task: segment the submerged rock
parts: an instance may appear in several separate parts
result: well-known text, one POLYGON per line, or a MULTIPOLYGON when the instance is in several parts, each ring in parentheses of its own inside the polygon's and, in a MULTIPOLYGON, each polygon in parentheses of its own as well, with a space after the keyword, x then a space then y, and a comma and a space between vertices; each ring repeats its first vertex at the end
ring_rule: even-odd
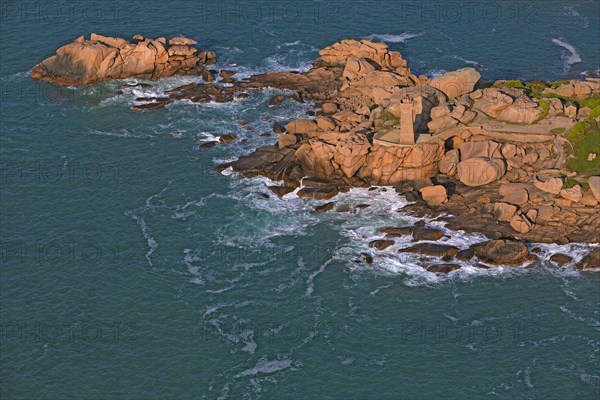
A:
POLYGON ((376 240, 369 243, 369 247, 375 248, 378 250, 384 250, 389 247, 395 244, 395 242, 391 240, 376 240))
POLYGON ((580 261, 576 266, 576 268, 581 270, 590 269, 596 269, 600 268, 600 248, 594 248, 591 252, 580 261))
POLYGON ((429 272, 447 274, 453 271, 457 270, 461 268, 461 266, 457 264, 435 264, 427 267, 426 266, 426 270, 429 272))
POLYGON ((451 256, 456 256, 459 250, 457 247, 449 245, 434 244, 428 243, 420 243, 407 248, 401 249, 397 251, 400 253, 413 253, 426 255, 431 256, 443 257, 448 255, 451 256))

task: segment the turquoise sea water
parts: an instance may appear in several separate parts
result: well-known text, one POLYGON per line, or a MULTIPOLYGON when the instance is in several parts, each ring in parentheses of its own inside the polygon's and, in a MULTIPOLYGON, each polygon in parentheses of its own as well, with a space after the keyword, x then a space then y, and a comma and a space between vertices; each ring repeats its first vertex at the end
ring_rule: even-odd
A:
MULTIPOLYGON (((303 116, 313 106, 290 101, 271 109, 266 104, 275 91, 263 91, 230 104, 199 106, 180 101, 156 112, 130 112, 133 99, 143 93, 158 93, 196 78, 173 78, 154 83, 152 88, 113 94, 123 81, 70 89, 33 81, 27 76, 34 65, 80 34, 169 36, 182 34, 217 52, 220 68, 238 69, 243 77, 266 70, 307 69, 320 48, 346 37, 384 40, 403 53, 415 73, 433 74, 473 65, 487 78, 566 79, 599 67, 600 6, 597 1, 561 1, 435 2, 374 1, 208 2, 106 1, 2 2, 0 37, 1 80, 0 153, 2 166, 0 304, 1 317, 0 392, 1 399, 529 399, 593 399, 600 393, 600 275, 556 268, 547 262, 533 269, 478 270, 467 266, 445 278, 425 273, 415 258, 394 254, 405 242, 376 255, 373 266, 354 262, 377 235, 377 228, 412 221, 398 209, 406 203, 391 190, 354 190, 336 199, 354 212, 317 214, 311 210, 320 202, 271 196, 266 181, 213 173, 214 166, 276 140, 262 135, 272 124, 303 116), (199 150, 198 143, 231 131, 248 142, 199 150)), ((545 255, 561 250, 581 259, 585 246, 542 246, 545 255)), ((482 237, 450 232, 452 242, 464 248, 482 237)))

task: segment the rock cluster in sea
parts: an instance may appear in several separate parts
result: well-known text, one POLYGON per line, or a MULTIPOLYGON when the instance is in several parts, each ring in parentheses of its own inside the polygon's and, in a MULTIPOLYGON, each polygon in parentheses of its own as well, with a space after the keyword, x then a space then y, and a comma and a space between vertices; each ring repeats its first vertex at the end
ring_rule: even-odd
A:
POLYGON ((211 51, 203 51, 196 48, 197 41, 183 37, 175 37, 168 40, 163 37, 155 39, 145 38, 140 35, 134 36, 132 42, 125 39, 104 36, 91 33, 89 40, 82 36, 57 50, 55 54, 35 66, 31 74, 33 78, 45 80, 61 85, 78 86, 115 79, 134 78, 150 79, 151 80, 178 75, 198 75, 209 81, 215 79, 204 65, 216 63, 215 53, 211 51))
MULTIPOLYGON (((473 68, 465 68, 433 78, 414 75, 400 52, 389 50, 386 44, 369 41, 343 40, 320 51, 320 56, 306 72, 270 72, 237 81, 235 71, 220 71, 218 79, 203 66, 215 62, 215 53, 195 50, 195 41, 184 38, 150 40, 137 36, 133 42, 93 35, 89 41, 81 37, 35 67, 31 76, 60 84, 79 85, 110 79, 132 77, 152 79, 174 75, 199 75, 205 80, 170 90, 161 98, 135 99, 148 104, 133 106, 137 110, 161 108, 175 100, 185 99, 195 103, 226 102, 248 95, 249 91, 268 87, 288 90, 290 94, 273 96, 268 106, 277 107, 288 98, 299 102, 314 101, 319 109, 313 116, 273 127, 277 141, 235 161, 218 166, 217 170, 231 169, 246 176, 261 175, 282 183, 269 189, 281 197, 297 189, 300 197, 328 200, 351 187, 392 186, 411 202, 404 210, 418 216, 435 216, 446 221, 449 229, 483 233, 491 240, 460 256, 505 264, 537 258, 523 247, 522 241, 565 244, 572 242, 598 243, 600 235, 600 179, 594 171, 579 175, 565 168, 574 150, 566 135, 580 119, 589 128, 599 130, 600 118, 590 107, 580 107, 570 99, 582 100, 600 98, 600 78, 590 78, 547 85, 526 87, 519 81, 481 82, 479 73, 473 68), (377 138, 400 133, 402 110, 411 103, 414 144, 389 146, 377 138)), ((404 251, 416 251, 422 254, 443 250, 447 262, 460 255, 453 249, 416 245, 404 251)), ((578 265, 582 268, 599 268, 597 248, 578 265)), ((393 244, 393 239, 385 238, 373 243, 373 248, 383 250, 393 244)), ((432 266, 433 272, 451 272, 455 264, 432 266)), ((319 212, 334 211, 334 202, 318 207, 319 212)), ((588 162, 593 163, 598 154, 586 154, 588 162)))

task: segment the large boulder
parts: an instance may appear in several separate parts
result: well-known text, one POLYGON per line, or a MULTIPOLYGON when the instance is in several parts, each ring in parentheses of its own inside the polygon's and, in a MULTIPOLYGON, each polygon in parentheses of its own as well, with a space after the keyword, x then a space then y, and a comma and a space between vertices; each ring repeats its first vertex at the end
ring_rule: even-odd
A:
POLYGON ((456 149, 447 152, 441 160, 439 164, 439 169, 440 173, 450 176, 455 175, 457 166, 460 162, 460 158, 459 151, 456 149))
POLYGON ((557 195, 561 192, 563 184, 563 179, 556 177, 552 177, 545 179, 541 179, 540 177, 536 176, 534 180, 534 186, 540 190, 549 193, 557 195))
POLYGON ((595 197, 597 201, 600 201, 600 176, 594 176, 589 178, 588 182, 592 193, 594 197, 595 197))
POLYGON ((559 195, 564 198, 573 202, 577 202, 581 201, 583 197, 583 193, 582 189, 580 185, 575 185, 574 187, 563 189, 559 192, 559 195))
POLYGON ((590 96, 595 90, 595 86, 593 82, 570 81, 570 82, 562 85, 555 89, 551 88, 544 89, 544 93, 551 94, 556 94, 563 97, 572 98, 584 98, 590 96))
POLYGON ((31 73, 32 78, 46 80, 61 85, 78 86, 115 79, 135 78, 150 79, 179 75, 198 75, 206 78, 210 77, 203 65, 216 62, 214 53, 204 51, 200 52, 190 45, 196 44, 195 40, 184 38, 178 38, 168 46, 165 41, 146 39, 141 40, 139 35, 136 40, 130 42, 124 39, 91 34, 89 41, 81 36, 73 42, 58 49, 55 55, 51 56, 35 66, 31 73))
POLYGON ((310 132, 318 131, 320 130, 316 122, 312 120, 299 119, 293 121, 289 123, 285 126, 287 133, 292 134, 307 134, 310 132))
POLYGON ((437 143, 424 143, 413 146, 404 147, 373 145, 367 155, 365 163, 358 172, 358 176, 373 185, 395 185, 403 181, 412 181, 427 178, 435 175, 438 171, 439 163, 444 154, 443 144, 437 143))
POLYGON ((343 73, 343 77, 349 80, 353 81, 361 78, 368 73, 377 70, 374 66, 365 59, 363 58, 350 57, 347 62, 343 73))
POLYGON ((495 118, 505 109, 511 105, 514 101, 512 97, 498 89, 492 88, 487 88, 482 90, 482 96, 476 100, 474 107, 478 109, 490 117, 495 118))
POLYGON ((523 123, 530 124, 536 121, 542 113, 542 111, 535 102, 525 95, 519 97, 511 104, 507 107, 501 110, 497 116, 497 119, 508 122, 515 123, 523 123))
POLYGON ((458 125, 459 121, 455 119, 449 115, 444 116, 431 120, 427 125, 429 132, 433 133, 437 133, 448 129, 453 128, 458 125))
POLYGON ((468 93, 472 92, 475 85, 479 80, 481 76, 474 68, 465 68, 450 72, 435 78, 430 82, 430 86, 436 88, 444 93, 451 99, 461 96, 468 93))
POLYGON ((515 214, 510 221, 510 226, 517 232, 524 234, 528 233, 533 227, 533 223, 526 215, 520 214, 515 214))
POLYGON ((483 140, 479 141, 473 141, 462 143, 460 146, 460 152, 461 160, 464 161, 468 160, 472 158, 502 158, 501 148, 501 144, 497 142, 490 140, 483 140))
POLYGON ((407 63, 398 51, 389 51, 386 43, 378 43, 367 40, 358 41, 356 40, 343 40, 327 47, 319 52, 320 58, 317 62, 317 64, 321 63, 330 66, 345 66, 347 62, 350 58, 360 58, 369 60, 380 66, 381 69, 392 71, 399 70, 408 75, 407 63))
POLYGON ((331 177, 336 175, 340 178, 349 178, 353 177, 366 161, 367 154, 371 146, 366 136, 359 134, 343 134, 331 132, 332 133, 325 133, 316 138, 309 139, 308 143, 302 145, 296 153, 296 157, 305 173, 310 176, 323 177, 331 177))
POLYGON ((468 186, 481 186, 495 181, 503 177, 506 172, 506 166, 503 160, 498 158, 488 159, 490 158, 472 158, 465 161, 460 162, 457 167, 457 178, 463 183, 468 186))
POLYGON ((441 185, 437 185, 433 186, 429 186, 421 188, 420 192, 424 201, 430 206, 434 206, 442 204, 448 200, 447 193, 445 187, 441 185))
POLYGON ((515 240, 506 239, 504 240, 494 240, 473 245, 474 254, 480 259, 486 262, 497 264, 515 265, 521 262, 529 255, 529 251, 523 243, 515 240))
POLYGON ((514 205, 502 202, 494 203, 493 209, 494 213, 494 217, 499 221, 508 222, 512 220, 515 215, 517 211, 517 207, 514 205))
POLYGON ((588 269, 596 269, 600 268, 600 247, 591 250, 591 252, 580 261, 576 266, 576 268, 581 270, 588 269))
POLYGON ((420 243, 410 247, 398 250, 398 253, 414 253, 423 255, 440 257, 449 256, 455 257, 459 250, 457 247, 449 245, 426 243, 420 243))

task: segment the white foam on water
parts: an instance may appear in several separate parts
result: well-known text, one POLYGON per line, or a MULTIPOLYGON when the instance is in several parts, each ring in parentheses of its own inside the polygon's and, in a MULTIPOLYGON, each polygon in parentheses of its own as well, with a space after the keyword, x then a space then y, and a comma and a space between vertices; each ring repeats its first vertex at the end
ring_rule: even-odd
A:
POLYGON ((589 26, 589 19, 586 15, 582 15, 574 6, 564 6, 563 9, 563 14, 564 16, 572 18, 577 19, 579 24, 584 28, 588 28, 589 26))
POLYGON ((243 377, 259 375, 264 374, 271 374, 291 367, 293 362, 292 360, 285 358, 281 360, 269 360, 263 357, 256 363, 254 367, 245 370, 241 372, 234 376, 234 378, 239 378, 243 377))
POLYGON ((151 203, 154 199, 159 198, 169 189, 172 182, 169 181, 168 185, 158 193, 150 196, 147 198, 143 207, 138 209, 125 211, 124 214, 134 219, 140 227, 143 235, 147 242, 148 250, 145 256, 150 267, 153 267, 151 256, 158 247, 159 245, 153 236, 151 230, 146 223, 145 219, 140 214, 150 210, 155 206, 151 203))
POLYGON ((413 38, 419 37, 423 35, 423 33, 414 33, 406 32, 397 35, 393 34, 372 34, 364 38, 372 41, 379 40, 384 42, 393 43, 404 43, 413 38))
POLYGON ((482 65, 476 61, 472 60, 469 60, 459 56, 454 55, 456 56, 451 57, 453 58, 460 61, 464 62, 465 64, 474 65, 472 66, 482 67, 482 65))
POLYGON ((378 294, 381 290, 391 287, 391 283, 390 285, 385 285, 377 288, 369 293, 371 295, 369 296, 374 296, 378 294))
POLYGON ((351 365, 355 360, 354 358, 348 357, 338 357, 339 360, 340 358, 340 363, 343 365, 351 365))
POLYGON ((432 69, 428 71, 427 71, 425 75, 432 79, 445 74, 447 73, 447 70, 443 69, 432 69))
POLYGON ((326 267, 330 264, 332 260, 331 259, 321 265, 319 269, 310 274, 306 281, 307 287, 307 288, 305 292, 305 297, 310 297, 314 291, 314 281, 315 277, 324 271, 326 267))
POLYGON ((32 70, 31 68, 30 70, 26 71, 19 72, 0 78, 0 82, 15 82, 22 81, 29 78, 31 74, 32 70))
POLYGON ((570 70, 571 65, 582 62, 581 57, 577 49, 563 38, 553 38, 552 41, 555 44, 565 49, 567 51, 563 53, 564 66, 563 68, 565 72, 570 70))
POLYGON ((153 135, 139 135, 132 132, 126 129, 121 129, 115 132, 111 131, 107 131, 95 130, 93 129, 88 132, 95 135, 113 137, 128 139, 142 139, 151 138, 153 135))

